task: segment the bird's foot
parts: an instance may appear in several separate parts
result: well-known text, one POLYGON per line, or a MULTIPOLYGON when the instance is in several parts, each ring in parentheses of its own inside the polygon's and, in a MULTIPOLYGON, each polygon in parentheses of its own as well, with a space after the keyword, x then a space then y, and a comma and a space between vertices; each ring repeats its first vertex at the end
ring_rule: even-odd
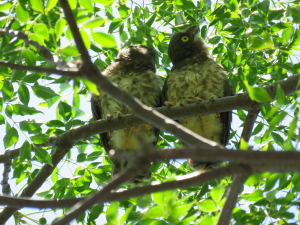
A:
POLYGON ((209 101, 213 101, 218 98, 214 95, 211 95, 209 99, 209 101))
POLYGON ((109 131, 109 133, 108 131, 109 135, 112 135, 114 131, 109 131))
POLYGON ((169 107, 175 106, 173 103, 166 101, 165 102, 166 106, 169 107))
POLYGON ((218 118, 220 117, 220 113, 215 113, 215 117, 218 118))
POLYGON ((204 100, 198 97, 196 97, 195 100, 196 103, 199 103, 203 101, 204 100))
POLYGON ((147 123, 144 125, 148 128, 147 129, 151 130, 152 128, 152 126, 148 123, 147 123))
POLYGON ((184 105, 184 103, 182 99, 179 101, 179 105, 182 106, 184 105))
POLYGON ((110 114, 106 114, 105 117, 105 119, 110 120, 108 119, 114 118, 114 116, 110 114))
POLYGON ((119 111, 117 111, 117 117, 120 118, 123 116, 121 112, 119 111))
POLYGON ((183 118, 183 119, 186 123, 188 120, 187 118, 183 118))
POLYGON ((140 126, 135 126, 134 129, 134 131, 137 131, 139 127, 140 126))

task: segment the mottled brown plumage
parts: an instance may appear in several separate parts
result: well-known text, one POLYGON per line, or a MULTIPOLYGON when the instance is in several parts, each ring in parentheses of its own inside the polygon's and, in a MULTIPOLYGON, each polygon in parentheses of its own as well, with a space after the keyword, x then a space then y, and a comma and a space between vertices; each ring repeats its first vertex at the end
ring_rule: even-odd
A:
MULTIPOLYGON (((196 99, 201 100, 211 100, 228 96, 234 95, 234 91, 226 73, 221 66, 212 59, 204 43, 200 38, 198 34, 199 30, 198 26, 192 26, 187 29, 174 34, 169 44, 168 53, 173 65, 170 73, 164 83, 163 92, 166 100, 174 105, 194 103, 196 99)), ((200 117, 196 117, 185 119, 180 119, 179 123, 205 138, 212 140, 226 146, 229 140, 232 112, 223 112, 219 114, 211 114, 200 117)), ((204 171, 221 166, 223 162, 207 162, 195 161, 189 158, 189 163, 192 168, 204 171)))
MULTIPOLYGON (((142 45, 131 45, 120 50, 115 62, 108 66, 103 73, 103 75, 108 77, 111 81, 116 83, 121 89, 131 94, 147 105, 153 107, 158 107, 163 104, 161 91, 162 83, 161 79, 155 74, 156 53, 154 49, 146 47, 142 45)), ((159 129, 152 127, 149 129, 146 125, 142 125, 137 128, 128 128, 115 131, 111 133, 101 133, 100 136, 101 142, 107 152, 111 149, 115 149, 122 150, 126 152, 134 152, 140 149, 140 142, 135 138, 136 134, 139 134, 147 143, 151 143, 156 146, 159 134, 159 129)), ((117 117, 119 113, 126 114, 131 113, 130 109, 100 90, 100 96, 93 95, 91 99, 92 112, 94 120, 104 119, 106 114, 110 114, 117 117)), ((128 160, 116 159, 112 157, 111 159, 113 163, 112 168, 112 176, 113 176, 128 166, 132 162, 128 160)), ((147 168, 139 172, 137 176, 130 182, 135 183, 140 183, 142 180, 151 178, 151 169, 150 164, 147 168)))

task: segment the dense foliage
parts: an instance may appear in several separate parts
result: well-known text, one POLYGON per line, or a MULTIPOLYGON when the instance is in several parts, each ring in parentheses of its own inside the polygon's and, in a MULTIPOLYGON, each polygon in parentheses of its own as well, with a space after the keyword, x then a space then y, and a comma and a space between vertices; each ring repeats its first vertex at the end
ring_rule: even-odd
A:
MULTIPOLYGON (((237 92, 251 91, 256 100, 267 101, 264 91, 252 87, 262 86, 281 80, 299 72, 300 64, 297 56, 300 42, 300 32, 298 28, 300 7, 297 2, 264 1, 250 0, 232 0, 223 2, 176 0, 133 1, 119 0, 68 0, 72 9, 85 44, 95 64, 103 70, 117 57, 118 49, 131 44, 142 44, 155 47, 157 51, 157 71, 163 81, 172 67, 167 52, 168 44, 173 33, 199 23, 201 36, 207 44, 212 57, 224 67, 237 92)), ((0 126, 3 137, 4 149, 13 149, 21 146, 20 157, 13 160, 10 184, 13 195, 17 196, 24 187, 29 184, 44 163, 51 165, 51 154, 54 150, 53 146, 43 148, 36 146, 32 152, 29 143, 40 144, 48 140, 50 136, 59 135, 68 130, 92 121, 89 103, 90 95, 87 88, 80 79, 69 80, 65 77, 17 70, 0 67, 0 126)), ((230 177, 181 190, 172 190, 104 205, 96 205, 76 221, 81 224, 103 224, 106 216, 107 224, 196 224, 207 225, 216 224, 225 200, 225 189, 230 183, 230 177)), ((298 173, 274 174, 267 172, 262 174, 252 175, 245 184, 244 190, 232 215, 233 224, 297 224, 298 216, 300 177, 298 173)), ((15 18, 10 28, 13 30, 24 31, 30 39, 46 47, 61 60, 74 62, 80 58, 73 40, 72 34, 57 0, 9 0, 0 2, 0 27, 5 28, 15 18)), ((102 147, 98 145, 99 137, 95 135, 77 143, 57 168, 37 195, 43 199, 60 199, 86 196, 110 179, 111 162, 102 147)), ((265 151, 297 149, 299 140, 298 105, 298 91, 287 98, 279 90, 277 100, 263 107, 255 124, 250 143, 254 148, 265 151)), ((11 63, 43 67, 52 67, 34 46, 25 44, 22 39, 5 36, 1 37, 0 58, 11 63)), ((164 161, 152 164, 152 178, 150 182, 157 181, 163 182, 193 172, 185 161, 164 161)), ((237 109, 229 146, 237 148, 240 141, 240 135, 247 112, 237 109)), ((17 224, 26 221, 39 224, 51 223, 54 217, 47 216, 48 210, 28 221, 32 217, 22 210, 14 216, 17 224)), ((180 147, 181 144, 172 134, 161 132, 157 148, 180 147)), ((69 210, 57 211, 57 218, 69 210)), ((123 184, 121 188, 129 188, 128 184, 123 184)))

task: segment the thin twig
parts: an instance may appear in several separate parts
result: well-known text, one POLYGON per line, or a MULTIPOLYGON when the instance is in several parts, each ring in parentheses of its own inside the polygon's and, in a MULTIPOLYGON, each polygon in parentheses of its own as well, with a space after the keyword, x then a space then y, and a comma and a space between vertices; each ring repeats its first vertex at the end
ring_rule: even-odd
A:
POLYGON ((223 207, 222 210, 221 214, 219 218, 218 225, 229 225, 230 219, 231 219, 232 211, 234 208, 238 198, 238 195, 242 192, 244 183, 247 179, 249 174, 236 174, 238 175, 234 175, 234 177, 233 182, 232 182, 230 187, 229 194, 223 207))

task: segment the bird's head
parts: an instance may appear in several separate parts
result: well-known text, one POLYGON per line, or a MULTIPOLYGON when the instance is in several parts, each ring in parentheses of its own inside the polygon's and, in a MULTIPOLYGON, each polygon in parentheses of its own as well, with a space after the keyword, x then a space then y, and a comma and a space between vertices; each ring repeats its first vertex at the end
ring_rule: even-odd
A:
POLYGON ((155 49, 144 46, 140 44, 135 44, 137 45, 133 45, 127 46, 119 51, 116 61, 132 61, 141 63, 148 65, 150 67, 155 69, 156 61, 156 53, 155 49))
POLYGON ((199 36, 199 28, 197 25, 193 25, 185 30, 179 32, 173 35, 170 41, 168 49, 168 54, 173 64, 174 65, 179 63, 188 58, 192 57, 197 54, 203 52, 204 56, 208 56, 208 51, 204 43, 199 36))

